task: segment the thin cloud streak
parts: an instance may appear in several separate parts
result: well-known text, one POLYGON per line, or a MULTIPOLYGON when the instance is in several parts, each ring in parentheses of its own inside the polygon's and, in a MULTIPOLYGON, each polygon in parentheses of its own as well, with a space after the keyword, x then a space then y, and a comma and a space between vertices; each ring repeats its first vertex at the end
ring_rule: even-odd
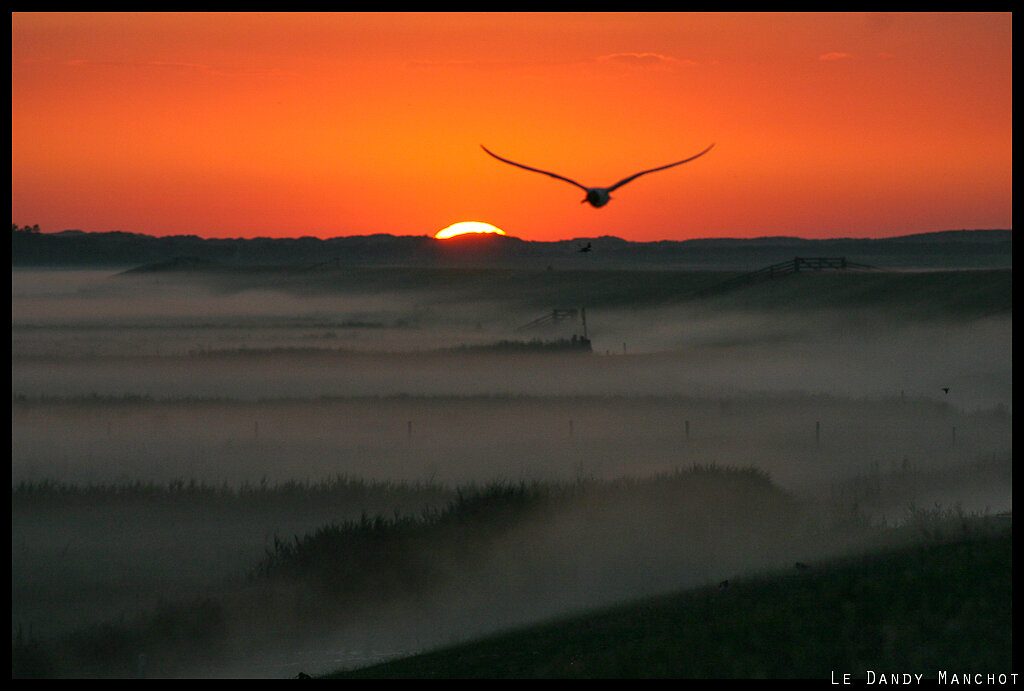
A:
POLYGON ((678 65, 683 66, 698 66, 697 61, 679 59, 674 57, 652 52, 621 52, 598 56, 597 62, 609 62, 644 67, 669 67, 678 65))

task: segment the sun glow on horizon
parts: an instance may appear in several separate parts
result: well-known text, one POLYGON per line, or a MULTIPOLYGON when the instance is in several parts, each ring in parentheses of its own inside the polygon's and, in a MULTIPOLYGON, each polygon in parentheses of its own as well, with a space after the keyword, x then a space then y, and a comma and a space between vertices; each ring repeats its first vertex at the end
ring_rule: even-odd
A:
POLYGON ((489 233, 493 234, 506 235, 504 231, 490 224, 472 221, 454 223, 440 231, 435 236, 436 239, 447 239, 465 234, 476 233, 489 233))

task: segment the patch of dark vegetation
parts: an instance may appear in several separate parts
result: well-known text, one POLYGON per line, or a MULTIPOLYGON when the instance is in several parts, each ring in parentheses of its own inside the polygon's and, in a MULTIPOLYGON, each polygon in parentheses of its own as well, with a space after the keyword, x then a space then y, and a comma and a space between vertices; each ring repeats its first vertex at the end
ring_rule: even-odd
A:
POLYGON ((539 484, 499 484, 457 489, 455 498, 443 509, 425 509, 418 515, 371 516, 364 514, 359 520, 326 525, 307 535, 286 541, 275 536, 273 546, 256 570, 258 576, 300 578, 312 581, 336 598, 352 601, 381 601, 416 595, 440 583, 449 572, 450 564, 468 564, 476 553, 504 530, 516 525, 525 515, 550 497, 551 490, 539 484))
POLYGON ((559 353, 570 352, 593 352, 590 339, 574 336, 570 338, 551 339, 547 340, 536 338, 528 340, 502 340, 492 344, 472 345, 463 345, 454 350, 462 352, 535 353, 555 352, 559 353))
MULTIPOLYGON (((707 514, 720 518, 723 512, 747 513, 762 508, 797 510, 798 502, 774 486, 768 474, 758 469, 695 465, 688 469, 644 479, 623 478, 615 481, 582 481, 569 484, 505 483, 457 488, 455 498, 442 509, 423 510, 419 515, 370 516, 365 514, 358 520, 324 526, 312 533, 286 541, 275 536, 274 545, 255 572, 264 576, 311 576, 333 589, 351 589, 356 580, 385 566, 408 575, 419 588, 434 570, 431 563, 469 563, 486 542, 495 540, 503 532, 521 526, 528 517, 546 521, 563 518, 567 513, 588 516, 602 523, 620 523, 623 514, 631 512, 630 523, 645 511, 661 513, 672 506, 675 519, 697 521, 716 502, 720 509, 707 514)), ((771 518, 780 518, 776 509, 771 518)))

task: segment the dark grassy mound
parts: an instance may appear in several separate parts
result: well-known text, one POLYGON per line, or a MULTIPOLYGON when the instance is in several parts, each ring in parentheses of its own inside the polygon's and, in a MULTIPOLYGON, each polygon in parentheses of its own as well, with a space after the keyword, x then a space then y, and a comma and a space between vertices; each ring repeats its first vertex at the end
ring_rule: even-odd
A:
POLYGON ((864 679, 868 671, 917 673, 934 680, 942 669, 951 673, 1009 673, 1012 669, 1012 535, 1009 529, 989 536, 975 535, 800 570, 731 583, 725 588, 693 590, 566 621, 556 622, 358 670, 334 673, 331 678, 828 678, 849 673, 852 679, 864 679))

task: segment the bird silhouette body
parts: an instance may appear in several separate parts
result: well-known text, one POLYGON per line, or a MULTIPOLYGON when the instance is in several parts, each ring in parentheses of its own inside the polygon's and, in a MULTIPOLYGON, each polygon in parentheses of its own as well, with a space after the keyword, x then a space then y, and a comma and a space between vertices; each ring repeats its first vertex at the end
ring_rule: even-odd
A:
POLYGON ((569 178, 555 173, 524 165, 504 158, 492 152, 482 145, 481 146, 486 153, 500 161, 526 170, 543 174, 567 182, 580 188, 586 192, 586 196, 580 203, 590 203, 595 209, 606 205, 611 198, 610 193, 616 189, 641 176, 683 164, 703 156, 715 146, 712 144, 698 154, 676 162, 642 171, 627 177, 608 187, 589 187, 569 178))

